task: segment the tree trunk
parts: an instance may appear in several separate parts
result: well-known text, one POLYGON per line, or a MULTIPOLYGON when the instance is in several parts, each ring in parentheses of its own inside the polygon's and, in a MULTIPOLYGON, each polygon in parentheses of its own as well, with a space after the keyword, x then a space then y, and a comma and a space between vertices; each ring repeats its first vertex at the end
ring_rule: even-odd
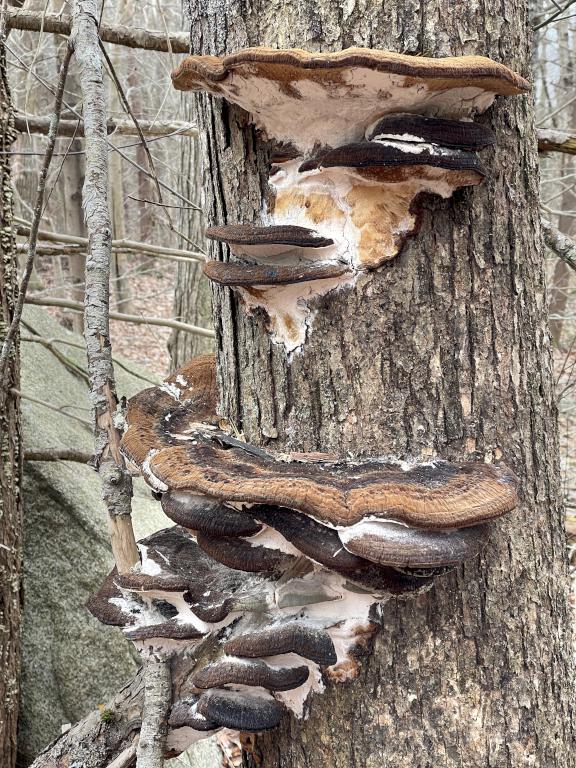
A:
MULTIPOLYGON (((0 397, 0 764, 5 768, 12 768, 16 761, 16 735, 19 694, 19 635, 20 615, 22 499, 21 495, 22 455, 19 403, 10 393, 11 388, 19 389, 19 348, 17 339, 9 363, 6 391, 0 397)), ((0 312, 0 347, 12 319, 17 292, 17 278, 15 244, 12 226, 12 199, 9 152, 14 138, 9 91, 6 77, 4 40, 0 40, 0 188, 1 197, 0 218, 0 312)))
MULTIPOLYGON (((320 302, 312 333, 301 351, 288 361, 283 347, 272 344, 260 316, 248 317, 233 294, 217 289, 214 294, 223 413, 252 441, 293 450, 333 450, 354 455, 442 456, 448 459, 502 459, 518 473, 521 508, 496 526, 484 558, 437 580, 434 590, 411 601, 390 600, 384 607, 383 628, 371 657, 354 683, 333 687, 314 701, 307 722, 289 721, 283 729, 259 739, 265 766, 326 766, 486 768, 574 766, 575 754, 565 540, 559 491, 556 423, 538 212, 538 173, 532 99, 518 97, 499 100, 482 121, 491 123, 498 137, 497 147, 482 154, 493 175, 481 187, 456 193, 451 200, 426 199, 420 229, 393 262, 359 280, 354 289, 328 294, 320 302)), ((193 53, 220 54, 255 44, 332 51, 356 44, 428 56, 486 54, 526 76, 530 54, 526 3, 521 1, 451 3, 444 0, 351 1, 344 4, 298 0, 289 3, 252 2, 249 13, 241 0, 201 1, 189 4, 193 53)), ((203 95, 198 98, 198 119, 204 137, 206 211, 209 224, 257 221, 266 187, 266 145, 257 138, 242 110, 203 95)))
MULTIPOLYGON (((181 321, 202 327, 210 327, 212 319, 211 297, 210 286, 202 271, 201 265, 187 262, 179 262, 174 297, 174 316, 181 321)), ((181 139, 181 176, 184 184, 183 195, 200 206, 202 203, 200 161, 198 154, 198 140, 192 139, 181 139)), ((175 369, 194 356, 214 351, 214 345, 211 339, 174 330, 170 337, 168 345, 170 352, 172 365, 175 369)), ((181 213, 178 228, 198 247, 205 249, 203 212, 183 209, 181 213)), ((185 118, 191 122, 195 120, 192 100, 185 95, 185 118)), ((193 247, 186 244, 182 247, 193 247)))
MULTIPOLYGON (((86 237, 87 233, 82 204, 82 189, 85 177, 84 170, 84 156, 80 153, 84 147, 84 140, 74 139, 70 144, 71 154, 66 158, 63 171, 66 204, 63 211, 64 225, 63 231, 68 234, 86 237)), ((72 286, 69 295, 72 300, 84 303, 84 290, 86 257, 84 253, 68 257, 69 264, 68 271, 72 286)), ((82 334, 84 328, 83 317, 79 314, 71 314, 73 331, 82 334)), ((73 77, 70 81, 70 87, 77 91, 79 87, 77 78, 73 77)))

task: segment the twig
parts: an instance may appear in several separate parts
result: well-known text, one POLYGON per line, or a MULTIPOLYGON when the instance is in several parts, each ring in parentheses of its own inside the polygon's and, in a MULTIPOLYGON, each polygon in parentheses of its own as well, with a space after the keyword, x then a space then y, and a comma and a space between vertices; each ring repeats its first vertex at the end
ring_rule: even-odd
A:
MULTIPOLYGON (((101 24, 99 28, 100 36, 103 41, 127 47, 166 52, 189 53, 189 41, 186 35, 170 35, 168 42, 165 34, 161 32, 139 29, 132 29, 126 26, 101 24)), ((71 35, 72 20, 70 17, 63 17, 55 13, 42 14, 34 11, 15 9, 7 9, 6 22, 8 28, 32 31, 41 31, 64 35, 71 35)))
POLYGON ((576 242, 545 220, 542 220, 542 225, 545 245, 551 250, 571 268, 576 271, 576 242))
MULTIPOLYGON (((28 66, 14 50, 7 45, 6 49, 10 51, 11 55, 15 57, 25 71, 29 71, 32 76, 48 90, 54 94, 54 91, 51 85, 28 66)), ((122 149, 109 141, 108 145, 111 150, 116 152, 127 162, 150 178, 150 173, 144 168, 122 151, 122 149)), ((179 192, 162 180, 158 180, 161 186, 173 195, 187 204, 194 205, 192 201, 183 196, 179 192)), ((82 115, 71 105, 67 102, 63 102, 69 110, 79 118, 82 119, 82 115)))
MULTIPOLYGON (((198 129, 194 125, 182 121, 166 122, 155 122, 148 120, 139 120, 139 125, 143 134, 151 137, 168 136, 198 136, 198 129)), ((49 130, 49 119, 34 115, 16 114, 14 124, 16 130, 23 133, 40 134, 47 134, 49 130)), ((109 118, 107 126, 107 134, 133 136, 138 135, 138 132, 131 121, 109 118)), ((66 120, 62 119, 60 123, 57 136, 84 136, 83 120, 66 120)))
MULTIPOLYGON (((130 314, 126 314, 113 311, 109 311, 109 317, 116 320, 143 325, 151 325, 170 328, 210 338, 214 338, 215 334, 213 330, 192 325, 175 320, 153 317, 149 317, 130 314)), ((51 306, 63 308, 78 312, 83 312, 83 306, 80 302, 64 299, 45 297, 47 298, 37 298, 31 296, 26 299, 27 304, 42 306, 51 306)))
POLYGON ((54 449, 50 450, 42 450, 24 451, 24 462, 47 462, 66 461, 87 464, 92 460, 92 453, 69 449, 54 449))
POLYGON ((134 764, 139 737, 137 734, 132 744, 122 751, 113 761, 108 764, 107 768, 128 768, 134 764))
POLYGON ((561 7, 541 22, 537 24, 533 27, 533 30, 536 31, 548 25, 554 21, 565 11, 576 2, 576 0, 570 0, 562 7, 561 7))
POLYGON ((40 221, 42 216, 47 177, 56 142, 65 84, 73 48, 68 44, 60 71, 53 113, 50 120, 49 140, 38 181, 36 199, 33 218, 30 228, 28 255, 11 324, 7 331, 0 355, 0 389, 4 390, 5 381, 9 357, 17 334, 29 283, 33 268, 36 251, 40 221))
POLYGON ((103 486, 103 497, 107 508, 112 548, 119 573, 127 572, 139 559, 131 518, 132 483, 120 452, 121 434, 114 422, 117 401, 109 331, 109 286, 112 251, 111 236, 112 227, 108 205, 107 111, 97 24, 99 4, 96 0, 74 0, 72 7, 72 24, 70 33, 74 48, 83 100, 84 125, 86 145, 86 170, 83 191, 83 203, 89 240, 89 254, 86 264, 84 326, 90 384, 90 396, 95 420, 95 452, 94 463, 99 472, 103 486))
MULTIPOLYGON (((32 336, 20 335, 20 341, 40 343, 56 355, 58 351, 54 345, 60 344, 83 350, 85 350, 84 345, 67 340, 56 338, 47 338, 37 335, 32 336)), ((157 381, 147 377, 130 368, 117 358, 113 356, 114 365, 121 368, 131 375, 153 385, 157 385, 157 381)), ((77 366, 79 372, 87 376, 87 374, 84 370, 77 366)))
POLYGON ((75 415, 62 410, 65 406, 57 407, 48 402, 25 394, 15 388, 11 388, 10 391, 12 395, 21 399, 40 405, 61 415, 79 422, 86 426, 91 427, 91 423, 87 420, 75 415))
POLYGON ((141 202, 147 204, 164 207, 165 208, 176 208, 180 210, 202 210, 197 206, 190 206, 172 205, 160 202, 149 200, 145 198, 141 198, 131 195, 127 195, 127 198, 137 202, 141 202))
POLYGON ((144 697, 140 737, 137 749, 137 759, 136 768, 162 768, 164 764, 164 755, 166 738, 168 730, 168 713, 171 705, 172 689, 170 666, 170 660, 165 658, 158 659, 152 654, 144 660, 144 697))
POLYGON ((57 349, 46 339, 40 336, 32 337, 22 334, 21 333, 20 340, 23 341, 32 341, 39 343, 51 352, 62 365, 73 374, 83 379, 85 383, 89 383, 89 378, 87 372, 80 366, 57 349))
MULTIPOLYGON (((154 160, 145 137, 141 129, 138 121, 132 110, 119 78, 118 78, 113 64, 104 46, 100 42, 100 47, 103 55, 108 66, 109 75, 112 79, 119 97, 126 112, 131 119, 139 137, 141 145, 146 156, 149 168, 149 175, 152 179, 155 187, 159 204, 163 203, 161 184, 155 166, 154 160)), ((169 229, 187 242, 191 242, 184 234, 176 230, 171 216, 168 207, 162 207, 162 211, 168 223, 169 229)), ((202 210, 197 206, 192 206, 197 210, 202 210)))

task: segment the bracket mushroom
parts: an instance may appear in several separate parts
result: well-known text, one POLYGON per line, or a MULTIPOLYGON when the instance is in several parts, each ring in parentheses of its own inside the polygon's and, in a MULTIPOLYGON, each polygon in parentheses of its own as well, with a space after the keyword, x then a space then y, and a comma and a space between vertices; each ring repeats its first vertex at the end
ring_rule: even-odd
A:
MULTIPOLYGON (((138 434, 139 466, 149 485, 164 492, 163 505, 169 516, 197 530, 199 546, 231 567, 260 571, 286 570, 292 557, 301 554, 318 563, 365 585, 389 578, 387 570, 375 574, 369 563, 386 568, 414 569, 437 568, 454 565, 478 554, 487 536, 486 523, 512 510, 517 504, 514 475, 504 466, 479 462, 450 462, 439 460, 413 464, 375 458, 354 461, 324 460, 304 454, 293 457, 253 447, 217 428, 216 403, 207 358, 199 358, 203 379, 194 370, 194 360, 188 364, 181 379, 197 381, 187 400, 175 392, 168 403, 166 387, 146 391, 144 408, 139 394, 128 405, 128 428, 121 447, 134 462, 132 429, 138 434), (222 519, 217 530, 205 523, 218 509, 222 519), (261 524, 281 535, 267 552, 271 542, 261 524), (351 554, 360 557, 358 561, 339 552, 338 542, 351 554), (230 505, 252 505, 251 510, 233 509, 230 505)), ((391 591, 402 591, 402 583, 389 579, 391 591)))
POLYGON ((423 191, 449 198, 458 187, 479 185, 487 172, 474 154, 496 141, 489 128, 470 121, 487 109, 497 95, 521 94, 529 89, 528 82, 502 65, 484 57, 468 56, 435 59, 353 47, 336 53, 310 53, 299 49, 279 50, 264 47, 244 49, 228 56, 189 56, 171 75, 178 90, 204 90, 246 109, 253 124, 279 147, 272 154, 271 187, 275 197, 263 217, 268 227, 235 224, 208 229, 208 236, 229 243, 232 255, 243 258, 253 256, 265 262, 249 263, 208 262, 204 271, 212 281, 235 289, 249 311, 264 308, 273 340, 284 344, 288 354, 303 345, 313 319, 313 309, 325 294, 353 285, 359 276, 393 258, 417 225, 416 199, 423 191), (280 238, 281 230, 313 232, 318 241, 326 240, 325 253, 313 255, 310 245, 301 248, 280 238))

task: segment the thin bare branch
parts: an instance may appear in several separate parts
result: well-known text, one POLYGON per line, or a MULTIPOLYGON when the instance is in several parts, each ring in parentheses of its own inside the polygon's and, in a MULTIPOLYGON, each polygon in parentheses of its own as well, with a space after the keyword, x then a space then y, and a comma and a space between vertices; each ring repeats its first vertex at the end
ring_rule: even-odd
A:
MULTIPOLYGON (((159 258, 163 258, 171 260, 200 261, 205 261, 206 257, 203 253, 179 249, 173 249, 125 239, 111 240, 111 246, 114 250, 125 251, 134 251, 140 254, 149 254, 159 258)), ((82 246, 86 248, 89 244, 88 239, 83 237, 53 232, 46 230, 39 230, 38 234, 40 239, 49 241, 82 246)), ((14 217, 18 225, 17 230, 18 234, 30 234, 30 224, 21 218, 14 217)))
MULTIPOLYGON (((192 325, 175 320, 155 317, 151 317, 120 313, 114 311, 110 311, 108 316, 112 319, 142 325, 151 325, 172 328, 178 330, 211 338, 215 336, 214 330, 192 325)), ((29 296, 26 300, 27 304, 42 306, 51 306, 64 308, 72 311, 83 312, 83 307, 81 303, 70 300, 50 297, 40 298, 29 296)))
POLYGON ((534 25, 533 30, 537 31, 557 20, 561 20, 559 18, 567 9, 573 5, 576 0, 569 0, 566 4, 558 9, 544 20, 534 25))
MULTIPOLYGON (((21 333, 20 340, 25 342, 38 343, 47 348, 57 356, 59 352, 54 345, 59 344, 83 350, 85 350, 85 346, 82 344, 63 339, 55 338, 45 338, 39 335, 28 336, 21 333)), ((151 378, 145 376, 126 365, 116 357, 113 357, 114 365, 120 367, 132 376, 138 378, 151 384, 156 385, 157 381, 151 378)), ((77 365, 79 373, 80 372, 87 377, 87 373, 77 365)))
MULTIPOLYGON (((147 120, 138 120, 139 126, 143 134, 150 137, 169 136, 198 136, 198 129, 193 125, 184 121, 162 122, 147 120)), ((16 114, 14 122, 16 130, 23 133, 40 134, 47 134, 49 129, 49 118, 34 115, 16 114)), ((139 135, 137 129, 131 121, 109 118, 107 126, 107 134, 132 136, 139 135)), ((58 137, 69 136, 84 137, 84 129, 82 120, 60 120, 58 132, 58 137)))
POLYGON ((49 450, 42 450, 24 451, 24 462, 47 462, 66 461, 87 464, 92 460, 92 454, 88 452, 70 449, 53 449, 49 450))
MULTIPOLYGON (((129 28, 130 27, 102 24, 98 27, 102 41, 127 47, 164 52, 189 53, 189 41, 186 35, 173 34, 168 36, 163 32, 129 28)), ((43 14, 36 11, 8 8, 6 15, 6 24, 8 28, 32 31, 41 31, 63 35, 71 35, 72 18, 54 13, 43 14)))
POLYGON ((91 422, 87 420, 63 410, 67 406, 55 406, 48 402, 23 393, 15 388, 11 388, 10 391, 12 395, 21 399, 40 405, 61 415, 74 420, 88 427, 92 427, 91 422))
POLYGON ((543 220, 542 222, 544 241, 547 247, 551 250, 572 269, 576 272, 576 242, 556 228, 550 222, 543 220))

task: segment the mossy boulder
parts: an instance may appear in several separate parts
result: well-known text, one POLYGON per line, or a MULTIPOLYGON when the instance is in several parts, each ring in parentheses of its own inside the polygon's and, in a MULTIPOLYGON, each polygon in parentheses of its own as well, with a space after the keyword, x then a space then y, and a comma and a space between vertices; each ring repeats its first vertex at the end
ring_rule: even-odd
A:
MULTIPOLYGON (((77 462, 25 462, 24 489, 25 510, 23 584, 24 608, 22 634, 22 689, 19 742, 22 765, 28 764, 44 746, 59 735, 63 724, 74 722, 103 702, 129 678, 136 668, 136 656, 118 629, 100 625, 83 607, 87 598, 100 584, 112 566, 105 509, 102 502, 99 477, 91 467, 77 462)), ((23 398, 22 407, 25 450, 73 449, 90 452, 93 445, 83 338, 67 331, 39 308, 30 306, 24 315, 23 336, 41 335, 45 339, 62 339, 79 347, 55 344, 56 353, 36 342, 22 341, 22 391, 26 398, 47 402, 57 411, 23 398)), ((135 481, 133 519, 137 539, 169 524, 143 482, 135 481)), ((116 365, 118 395, 128 397, 155 382, 151 374, 124 360, 131 373, 116 365)))

